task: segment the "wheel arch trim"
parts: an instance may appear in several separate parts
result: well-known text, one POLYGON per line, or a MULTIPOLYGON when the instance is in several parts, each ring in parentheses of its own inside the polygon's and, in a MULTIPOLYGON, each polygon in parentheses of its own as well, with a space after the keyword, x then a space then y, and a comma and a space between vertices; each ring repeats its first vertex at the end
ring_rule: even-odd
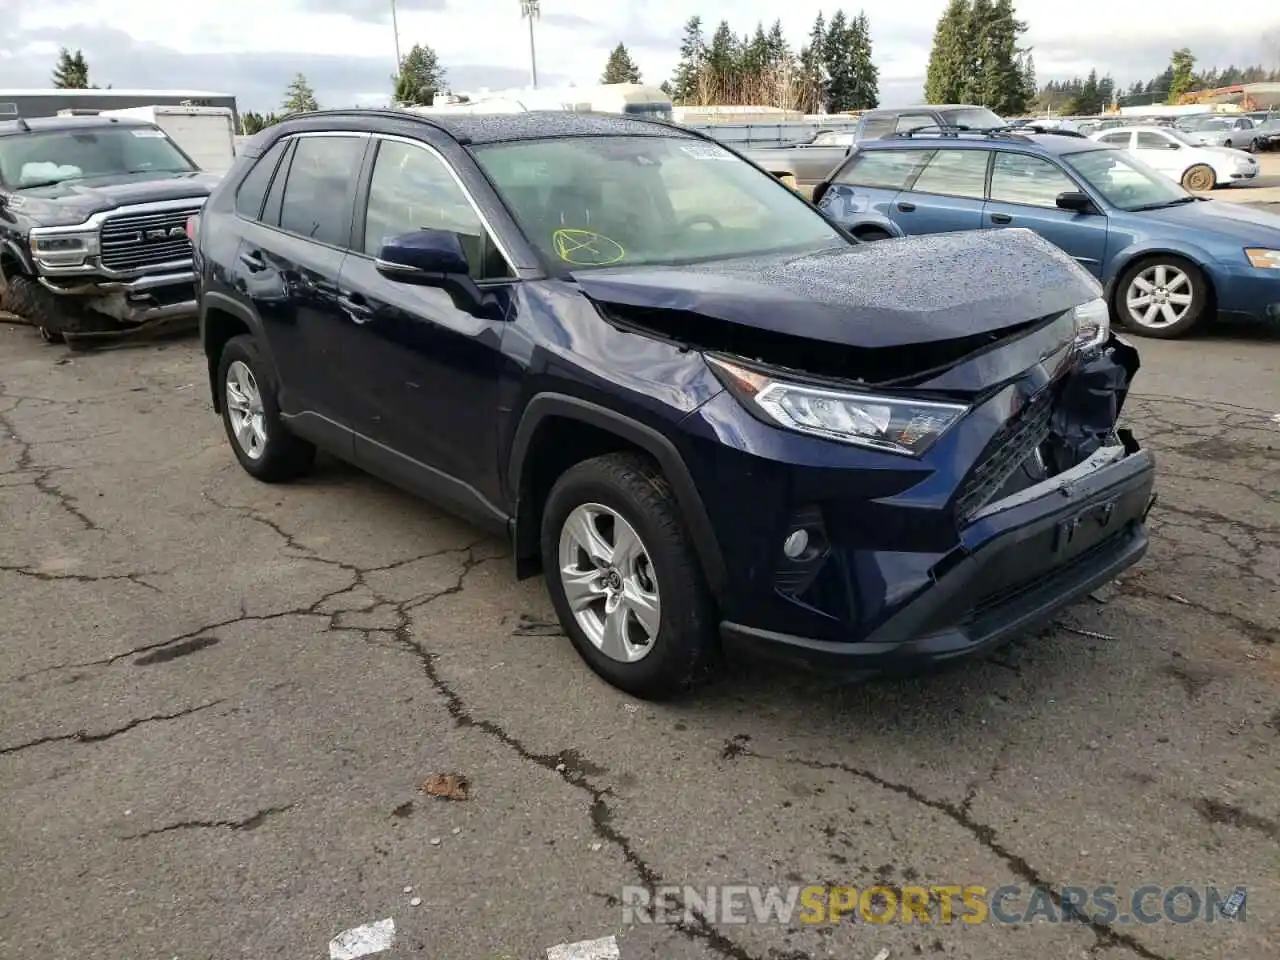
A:
POLYGON ((266 360, 276 369, 275 362, 263 323, 254 311, 235 298, 217 291, 209 291, 200 298, 199 323, 201 344, 206 356, 212 401, 215 412, 221 412, 216 381, 216 374, 219 358, 209 355, 208 316, 211 311, 224 313, 241 321, 255 338, 266 360))

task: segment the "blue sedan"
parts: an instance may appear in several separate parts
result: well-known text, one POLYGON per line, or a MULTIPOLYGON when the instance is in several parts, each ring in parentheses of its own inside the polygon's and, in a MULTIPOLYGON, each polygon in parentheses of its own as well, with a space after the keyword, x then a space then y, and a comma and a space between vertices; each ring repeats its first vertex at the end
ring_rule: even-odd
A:
POLYGON ((814 198, 827 214, 864 240, 979 229, 1028 228, 1062 248, 1103 284, 1114 321, 1139 335, 1161 338, 1182 337, 1207 318, 1218 316, 1280 320, 1280 217, 1250 206, 1195 196, 1125 152, 1077 137, 1049 134, 945 133, 899 135, 859 144, 844 163, 815 190, 814 198))

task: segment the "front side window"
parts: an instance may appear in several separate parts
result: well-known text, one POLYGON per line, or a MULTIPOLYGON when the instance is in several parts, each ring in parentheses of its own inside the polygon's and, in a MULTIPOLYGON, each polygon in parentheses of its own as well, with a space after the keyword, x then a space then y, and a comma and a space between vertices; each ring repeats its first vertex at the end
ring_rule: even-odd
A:
POLYGON ((479 280, 511 276, 511 272, 475 210, 443 161, 424 147, 398 141, 383 141, 379 146, 373 169, 365 218, 363 251, 374 257, 389 238, 423 229, 445 230, 456 234, 468 258, 472 278, 479 280))
POLYGON ((996 152, 993 164, 990 198, 995 201, 1034 206, 1056 208, 1057 197, 1064 192, 1074 192, 1079 188, 1058 167, 1043 158, 1007 152, 996 152))
POLYGON ((875 116, 864 118, 859 135, 859 139, 879 139, 895 130, 895 119, 891 116, 875 116))
POLYGON ((1099 138, 1099 142, 1127 148, 1131 139, 1131 135, 1128 131, 1123 133, 1116 133, 1108 134, 1099 138))
POLYGON ((566 269, 647 264, 676 264, 782 252, 804 252, 849 243, 819 214, 775 178, 744 162, 720 145, 689 137, 581 136, 474 146, 473 153, 531 243, 547 261, 566 269))
POLYGON ((119 125, 32 133, 0 139, 0 182, 17 189, 50 185, 62 182, 136 174, 160 174, 189 173, 198 169, 161 130, 153 126, 119 125))
POLYGON ((855 155, 851 161, 835 178, 836 183, 869 188, 898 190, 905 189, 912 176, 934 153, 928 150, 866 150, 855 155))
POLYGON ((943 149, 937 151, 918 177, 912 189, 917 192, 978 199, 984 199, 988 152, 984 150, 965 150, 943 149))
POLYGON ((1160 174, 1130 153, 1105 149, 1098 149, 1066 154, 1061 157, 1064 163, 1115 207, 1128 211, 1187 202, 1191 196, 1171 179, 1160 174))
POLYGON ((1171 148, 1173 141, 1159 133, 1148 131, 1138 131, 1136 139, 1136 149, 1147 149, 1166 150, 1171 148))
POLYGON ((333 246, 347 247, 350 237, 350 213, 355 177, 366 143, 363 137, 310 136, 299 138, 290 166, 284 190, 279 223, 281 229, 333 246))

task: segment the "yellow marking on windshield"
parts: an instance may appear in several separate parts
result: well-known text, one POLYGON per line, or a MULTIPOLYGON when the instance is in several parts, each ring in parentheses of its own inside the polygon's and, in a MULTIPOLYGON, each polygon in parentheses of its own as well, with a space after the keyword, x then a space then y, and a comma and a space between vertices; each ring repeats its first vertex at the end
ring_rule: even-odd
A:
POLYGON ((553 235, 553 242, 557 255, 565 262, 576 265, 591 266, 603 266, 620 262, 626 255, 624 248, 613 239, 591 231, 562 228, 556 230, 553 235))

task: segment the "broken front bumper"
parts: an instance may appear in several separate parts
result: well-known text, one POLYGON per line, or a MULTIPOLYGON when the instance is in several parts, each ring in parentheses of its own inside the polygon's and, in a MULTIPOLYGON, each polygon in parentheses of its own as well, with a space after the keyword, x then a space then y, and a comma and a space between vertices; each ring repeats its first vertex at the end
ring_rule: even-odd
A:
POLYGON ((169 272, 144 275, 128 280, 101 280, 78 277, 53 278, 42 276, 39 283, 46 289, 61 296, 81 298, 80 306, 86 307, 126 325, 136 326, 186 317, 196 318, 198 311, 194 271, 188 268, 169 272))
POLYGON ((980 510, 962 532, 960 545, 931 564, 922 585, 874 630, 860 639, 836 640, 799 636, 732 622, 722 622, 721 631, 727 647, 845 673, 874 674, 909 672, 983 652, 1039 624, 1138 561, 1147 551, 1146 516, 1153 502, 1154 460, 1129 439, 1124 445, 1104 447, 1077 467, 980 510))

